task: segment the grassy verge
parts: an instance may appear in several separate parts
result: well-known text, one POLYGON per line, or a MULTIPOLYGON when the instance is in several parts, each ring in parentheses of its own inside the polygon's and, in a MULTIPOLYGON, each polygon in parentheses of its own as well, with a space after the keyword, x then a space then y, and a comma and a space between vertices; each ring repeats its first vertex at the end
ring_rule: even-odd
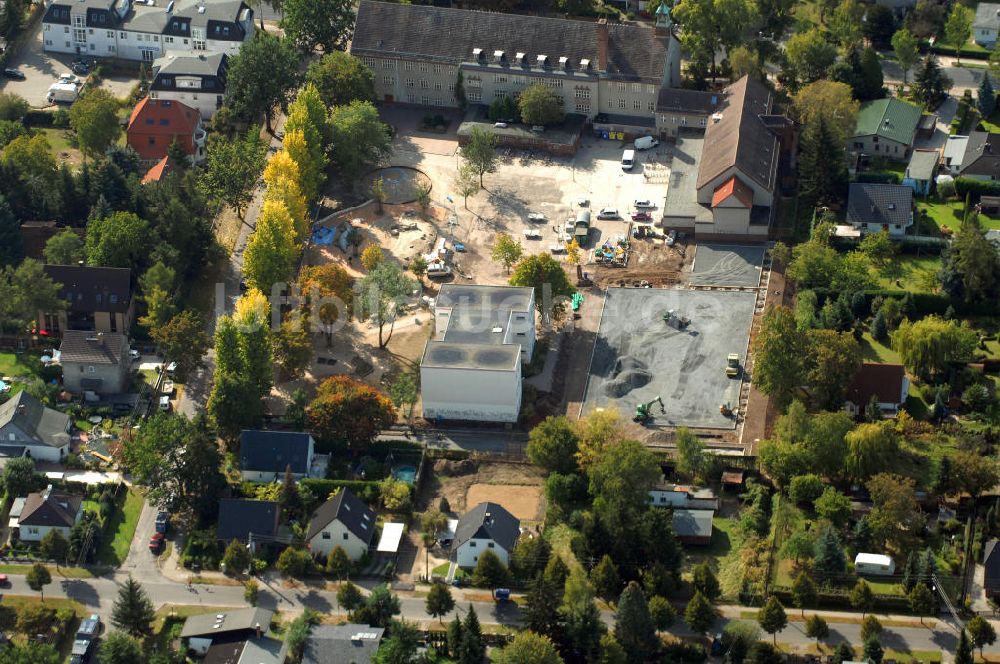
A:
MULTIPOLYGON (((66 609, 72 611, 76 618, 70 622, 66 630, 54 636, 50 642, 56 649, 60 656, 60 661, 68 661, 74 638, 80 620, 89 613, 82 604, 73 600, 62 598, 45 598, 43 603, 41 598, 34 596, 15 596, 5 595, 0 600, 0 605, 19 613, 29 608, 40 604, 58 611, 66 609)), ((17 644, 24 645, 27 637, 22 634, 15 634, 10 638, 17 644)))
MULTIPOLYGON (((99 575, 90 569, 79 567, 55 566, 48 566, 51 574, 55 578, 75 578, 79 579, 90 578, 95 578, 99 575)), ((33 565, 24 564, 0 564, 0 573, 18 575, 26 575, 33 565)))
POLYGON ((98 560, 106 564, 116 566, 121 564, 126 558, 136 530, 138 520, 143 504, 143 497, 132 489, 126 493, 124 501, 115 511, 109 520, 104 524, 102 540, 98 552, 98 560))

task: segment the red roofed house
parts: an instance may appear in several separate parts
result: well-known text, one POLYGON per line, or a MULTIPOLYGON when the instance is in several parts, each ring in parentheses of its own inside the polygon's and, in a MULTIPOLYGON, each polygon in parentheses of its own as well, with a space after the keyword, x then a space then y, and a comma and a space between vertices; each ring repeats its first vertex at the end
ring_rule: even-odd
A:
POLYGON ((146 97, 139 102, 132 112, 127 129, 128 144, 137 152, 147 168, 154 166, 165 157, 172 142, 177 141, 195 164, 205 159, 206 132, 203 128, 199 111, 175 100, 153 99, 146 97))
POLYGON ((891 364, 864 363, 848 389, 845 404, 845 410, 856 417, 863 412, 874 395, 884 415, 895 416, 907 399, 909 388, 909 381, 901 364, 891 364))

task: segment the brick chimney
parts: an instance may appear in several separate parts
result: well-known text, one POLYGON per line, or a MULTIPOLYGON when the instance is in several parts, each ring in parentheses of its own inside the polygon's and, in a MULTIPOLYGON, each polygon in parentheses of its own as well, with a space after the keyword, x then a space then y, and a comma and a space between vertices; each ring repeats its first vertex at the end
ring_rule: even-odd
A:
POLYGON ((600 71, 607 71, 608 59, 609 34, 607 18, 601 18, 597 23, 598 51, 598 66, 600 71))

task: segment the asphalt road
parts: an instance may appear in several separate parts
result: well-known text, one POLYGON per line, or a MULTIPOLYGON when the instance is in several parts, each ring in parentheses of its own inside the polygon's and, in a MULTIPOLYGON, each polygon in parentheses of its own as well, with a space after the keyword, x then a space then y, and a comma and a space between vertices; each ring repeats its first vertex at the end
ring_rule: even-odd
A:
MULTIPOLYGON (((943 72, 951 79, 953 84, 950 90, 952 95, 961 96, 966 89, 977 90, 986 70, 982 69, 972 69, 955 65, 948 60, 941 63, 943 72)), ((893 60, 883 59, 882 64, 884 78, 886 83, 902 83, 902 68, 893 60)), ((912 69, 907 78, 907 85, 912 84, 913 78, 912 69)))
MULTIPOLYGON (((159 575, 136 574, 157 608, 166 604, 185 605, 201 605, 206 607, 245 607, 242 586, 195 585, 189 587, 184 584, 164 581, 159 575)), ((115 596, 129 574, 121 572, 114 576, 91 579, 58 579, 44 590, 47 597, 67 597, 82 603, 88 611, 97 612, 105 619, 110 615, 115 596)), ((947 657, 954 652, 957 641, 957 631, 943 620, 939 620, 936 627, 886 627, 881 638, 882 646, 899 651, 943 651, 947 657)), ((264 581, 261 587, 258 605, 265 608, 294 612, 308 607, 323 613, 340 613, 334 593, 304 586, 293 590, 264 581)), ((482 624, 518 626, 521 611, 514 602, 501 605, 491 602, 477 601, 469 602, 460 599, 457 609, 443 619, 447 621, 457 615, 464 615, 470 605, 474 607, 482 624)), ((842 642, 860 644, 860 625, 830 621, 831 636, 823 642, 834 646, 842 642)), ((412 621, 428 621, 423 597, 400 596, 402 617, 412 621)), ((803 622, 790 622, 788 627, 777 634, 778 641, 805 647, 814 641, 805 636, 803 622)), ((36 595, 27 586, 23 576, 11 575, 12 586, 7 593, 17 595, 36 595)), ((679 620, 668 632, 681 636, 692 635, 679 620)), ((606 610, 601 613, 606 624, 613 624, 614 613, 606 610)), ((732 616, 739 615, 740 607, 724 607, 724 613, 732 616)), ((720 631, 730 619, 721 617, 712 631, 720 631)), ((986 653, 1000 653, 1000 646, 986 648, 986 653)))

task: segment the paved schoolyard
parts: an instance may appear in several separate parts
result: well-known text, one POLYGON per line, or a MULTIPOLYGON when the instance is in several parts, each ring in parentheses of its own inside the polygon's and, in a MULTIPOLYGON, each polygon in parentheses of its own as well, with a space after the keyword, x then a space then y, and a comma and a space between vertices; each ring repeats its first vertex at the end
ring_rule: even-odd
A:
POLYGON ((719 406, 727 403, 734 407, 738 404, 740 380, 725 375, 726 355, 736 352, 744 360, 755 301, 753 292, 655 289, 611 288, 608 292, 594 350, 584 404, 584 413, 597 408, 617 408, 624 416, 631 417, 637 404, 662 397, 666 413, 661 413, 659 404, 652 407, 653 426, 686 426, 700 428, 734 429, 736 420, 720 415, 719 406), (661 318, 668 309, 690 319, 690 325, 682 331, 669 327, 661 318))
POLYGON ((692 285, 704 285, 750 287, 758 287, 764 254, 764 246, 752 246, 709 244, 698 244, 689 281, 692 285))

